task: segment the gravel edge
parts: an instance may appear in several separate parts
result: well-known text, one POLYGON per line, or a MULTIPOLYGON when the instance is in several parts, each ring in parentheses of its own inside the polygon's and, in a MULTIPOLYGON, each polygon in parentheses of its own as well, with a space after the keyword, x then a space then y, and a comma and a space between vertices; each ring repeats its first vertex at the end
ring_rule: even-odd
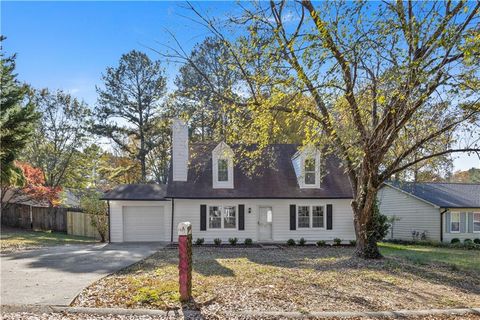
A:
MULTIPOLYGON (((416 310, 383 311, 359 312, 280 312, 258 311, 244 311, 229 313, 231 315, 254 317, 271 317, 298 318, 308 318, 312 317, 325 318, 346 318, 359 317, 382 318, 388 317, 393 318, 401 318, 418 316, 441 315, 460 315, 471 314, 480 315, 480 308, 461 308, 457 309, 438 309, 416 310)), ((101 308, 73 307, 41 305, 2 305, 1 314, 7 313, 26 312, 39 314, 44 313, 68 313, 77 314, 75 313, 98 315, 127 315, 168 316, 183 316, 187 318, 198 315, 200 311, 190 310, 179 310, 169 311, 146 309, 101 308)))

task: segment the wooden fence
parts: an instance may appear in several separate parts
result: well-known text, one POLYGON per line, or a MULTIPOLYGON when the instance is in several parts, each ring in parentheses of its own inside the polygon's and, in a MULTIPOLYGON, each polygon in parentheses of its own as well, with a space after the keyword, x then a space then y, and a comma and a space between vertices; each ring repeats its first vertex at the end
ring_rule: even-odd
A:
POLYGON ((73 235, 91 237, 96 239, 100 239, 100 236, 98 232, 91 224, 91 214, 87 214, 82 212, 75 212, 67 211, 67 233, 73 235))
POLYGON ((25 229, 65 232, 67 231, 67 208, 53 207, 37 207, 21 204, 11 204, 6 208, 1 211, 1 224, 7 226, 25 229))

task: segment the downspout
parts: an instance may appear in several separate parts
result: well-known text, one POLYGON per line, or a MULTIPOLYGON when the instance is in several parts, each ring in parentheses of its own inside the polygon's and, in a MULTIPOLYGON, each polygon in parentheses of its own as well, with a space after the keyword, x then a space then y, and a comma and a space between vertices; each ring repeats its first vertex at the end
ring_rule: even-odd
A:
POLYGON ((448 210, 449 209, 444 209, 444 211, 441 211, 440 214, 440 242, 443 242, 443 214, 447 212, 448 210))
POLYGON ((109 200, 107 200, 108 214, 108 243, 111 243, 111 219, 110 204, 109 200))
POLYGON ((171 214, 172 212, 171 217, 171 241, 173 244, 173 239, 174 223, 174 198, 172 198, 172 207, 171 214))

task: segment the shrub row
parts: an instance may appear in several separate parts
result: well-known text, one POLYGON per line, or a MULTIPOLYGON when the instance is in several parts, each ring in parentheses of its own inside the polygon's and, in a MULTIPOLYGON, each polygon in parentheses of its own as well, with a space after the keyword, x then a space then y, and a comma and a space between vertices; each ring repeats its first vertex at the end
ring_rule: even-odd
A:
MULTIPOLYGON (((231 245, 234 246, 238 243, 238 238, 234 237, 236 238, 229 238, 228 240, 231 245)), ((194 245, 203 245, 205 241, 204 242, 204 238, 197 238, 194 243, 196 244, 194 245)), ((247 245, 251 245, 253 244, 253 240, 251 238, 247 238, 244 240, 244 244, 247 245)), ((222 240, 219 238, 215 238, 214 240, 214 244, 216 245, 220 245, 222 244, 222 240)))
MULTIPOLYGON (((298 244, 300 246, 304 246, 306 245, 306 241, 304 238, 300 238, 297 242, 293 239, 286 240, 288 241, 285 243, 289 246, 294 246, 298 244)), ((342 239, 338 238, 334 238, 333 240, 333 244, 338 246, 342 244, 342 239)), ((320 240, 316 242, 316 245, 320 247, 322 246, 326 246, 327 244, 325 240, 320 240)), ((356 244, 356 240, 350 240, 349 242, 351 246, 355 246, 356 244)))

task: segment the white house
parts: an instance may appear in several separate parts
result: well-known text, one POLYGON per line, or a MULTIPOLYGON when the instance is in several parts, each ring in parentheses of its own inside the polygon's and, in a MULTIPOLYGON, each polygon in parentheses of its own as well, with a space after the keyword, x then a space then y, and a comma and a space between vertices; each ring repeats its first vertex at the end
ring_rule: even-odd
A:
POLYGON ((428 240, 450 242, 454 237, 460 240, 480 238, 480 184, 448 183, 424 183, 390 182, 385 184, 378 195, 380 213, 396 218, 387 238, 406 240, 412 240, 414 236, 421 239, 422 235, 428 240))
POLYGON ((347 241, 355 239, 352 210, 350 205, 352 194, 350 183, 340 167, 340 161, 334 156, 327 156, 323 159, 320 151, 312 147, 301 148, 292 144, 274 144, 267 147, 261 158, 253 165, 245 159, 235 159, 236 146, 230 146, 224 142, 188 144, 188 126, 176 119, 173 125, 172 162, 167 186, 151 185, 128 185, 120 186, 103 196, 109 202, 110 214, 110 238, 112 242, 147 241, 177 241, 176 225, 183 221, 191 221, 193 228, 193 238, 204 238, 206 242, 212 242, 216 237, 225 241, 236 236, 241 242, 248 237, 257 242, 283 242, 291 238, 297 240, 302 237, 309 241, 341 239, 347 241))

